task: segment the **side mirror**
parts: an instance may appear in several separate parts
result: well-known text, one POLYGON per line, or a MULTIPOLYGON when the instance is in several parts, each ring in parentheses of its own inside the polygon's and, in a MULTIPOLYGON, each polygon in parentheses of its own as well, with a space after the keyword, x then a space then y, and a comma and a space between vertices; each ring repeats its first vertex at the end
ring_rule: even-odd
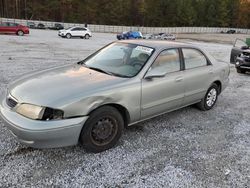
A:
POLYGON ((152 68, 154 69, 150 69, 146 74, 144 78, 147 79, 158 78, 165 77, 166 73, 166 72, 161 69, 163 68, 152 68))

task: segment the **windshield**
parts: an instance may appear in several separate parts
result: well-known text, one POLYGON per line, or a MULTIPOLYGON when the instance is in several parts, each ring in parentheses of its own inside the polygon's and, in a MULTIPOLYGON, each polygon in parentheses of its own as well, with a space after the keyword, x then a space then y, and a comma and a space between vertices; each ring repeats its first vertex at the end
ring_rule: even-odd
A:
POLYGON ((113 75, 123 77, 132 77, 138 74, 139 72, 146 63, 152 54, 154 50, 153 48, 142 46, 134 44, 116 43, 114 43, 102 49, 85 60, 80 63, 84 64, 86 67, 94 69, 100 72, 102 72, 113 75))

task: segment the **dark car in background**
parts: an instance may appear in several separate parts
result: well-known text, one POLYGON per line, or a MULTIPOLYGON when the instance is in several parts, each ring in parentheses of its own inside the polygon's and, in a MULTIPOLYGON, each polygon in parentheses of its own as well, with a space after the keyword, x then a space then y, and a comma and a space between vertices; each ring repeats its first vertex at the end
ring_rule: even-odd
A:
POLYGON ((250 48, 247 43, 243 40, 239 39, 236 39, 236 40, 233 47, 231 51, 231 55, 230 62, 234 64, 235 64, 236 69, 238 73, 244 73, 248 71, 250 71, 250 48))
POLYGON ((236 32, 236 30, 231 29, 226 32, 228 34, 235 34, 236 32))
POLYGON ((60 30, 64 29, 64 26, 63 25, 59 23, 55 23, 53 27, 49 27, 49 29, 56 30, 60 30))
POLYGON ((46 26, 44 24, 40 23, 39 23, 36 28, 39 29, 46 29, 46 26))
POLYGON ((142 33, 138 31, 130 31, 128 32, 124 32, 120 34, 117 35, 117 39, 119 40, 132 39, 138 39, 142 38, 142 33))
POLYGON ((36 26, 34 22, 27 22, 27 27, 34 29, 36 26))
POLYGON ((236 61, 235 66, 238 73, 243 73, 243 74, 247 72, 248 71, 250 71, 250 49, 246 50, 244 50, 236 59, 236 61))
POLYGON ((0 22, 0 33, 11 34, 15 34, 21 36, 23 36, 25 34, 29 34, 29 28, 26 26, 21 25, 16 23, 8 22, 0 22))
POLYGON ((239 57, 245 50, 249 50, 249 45, 246 43, 247 42, 241 39, 236 39, 232 49, 231 52, 230 62, 233 64, 237 63, 236 62, 237 57, 239 57))

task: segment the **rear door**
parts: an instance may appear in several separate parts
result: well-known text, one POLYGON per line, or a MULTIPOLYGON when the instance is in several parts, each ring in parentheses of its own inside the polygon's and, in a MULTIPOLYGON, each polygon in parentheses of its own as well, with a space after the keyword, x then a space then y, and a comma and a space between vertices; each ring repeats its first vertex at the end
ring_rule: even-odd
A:
POLYGON ((166 112, 173 109, 180 107, 183 101, 184 97, 184 91, 183 74, 179 49, 169 49, 161 52, 152 65, 148 71, 149 74, 151 70, 152 71, 157 72, 157 71, 161 72, 166 75, 162 77, 157 77, 150 79, 145 79, 147 78, 142 79, 142 86, 141 109, 141 118, 143 119, 166 112))
POLYGON ((8 32, 11 33, 16 33, 18 29, 18 24, 16 23, 9 23, 8 28, 8 32))
POLYGON ((213 67, 211 63, 208 59, 200 50, 192 48, 183 48, 182 51, 184 62, 185 68, 184 75, 185 95, 183 104, 186 105, 200 101, 205 95, 205 94, 209 87, 212 81, 213 75, 213 67))
POLYGON ((2 22, 1 24, 0 22, 0 33, 9 33, 9 29, 8 31, 9 28, 8 25, 10 24, 6 22, 2 22))
POLYGON ((85 28, 79 28, 79 32, 80 36, 85 36, 87 32, 87 29, 85 28))

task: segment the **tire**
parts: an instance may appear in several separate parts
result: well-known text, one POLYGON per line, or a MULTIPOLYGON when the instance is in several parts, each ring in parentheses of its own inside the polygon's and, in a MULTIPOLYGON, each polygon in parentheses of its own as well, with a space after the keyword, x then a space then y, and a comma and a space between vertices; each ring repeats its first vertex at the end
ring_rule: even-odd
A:
POLYGON ((89 33, 88 35, 87 33, 84 38, 87 39, 91 38, 90 37, 89 33))
POLYGON ((17 33, 18 36, 23 36, 24 34, 25 33, 21 30, 17 31, 17 33))
POLYGON ((67 33, 66 36, 67 39, 70 39, 72 37, 70 33, 67 33))
POLYGON ((205 111, 212 109, 214 106, 216 104, 219 93, 219 86, 218 88, 217 84, 213 83, 209 88, 207 91, 205 96, 204 97, 197 105, 200 110, 205 111))
POLYGON ((107 150, 115 146, 122 134, 122 133, 124 126, 124 120, 122 116, 118 111, 118 110, 113 107, 109 106, 104 106, 96 110, 91 113, 88 119, 85 123, 80 136, 80 141, 86 151, 91 152, 97 153, 100 152, 107 150))
POLYGON ((237 72, 237 73, 244 74, 246 73, 246 70, 240 68, 236 68, 237 72))

